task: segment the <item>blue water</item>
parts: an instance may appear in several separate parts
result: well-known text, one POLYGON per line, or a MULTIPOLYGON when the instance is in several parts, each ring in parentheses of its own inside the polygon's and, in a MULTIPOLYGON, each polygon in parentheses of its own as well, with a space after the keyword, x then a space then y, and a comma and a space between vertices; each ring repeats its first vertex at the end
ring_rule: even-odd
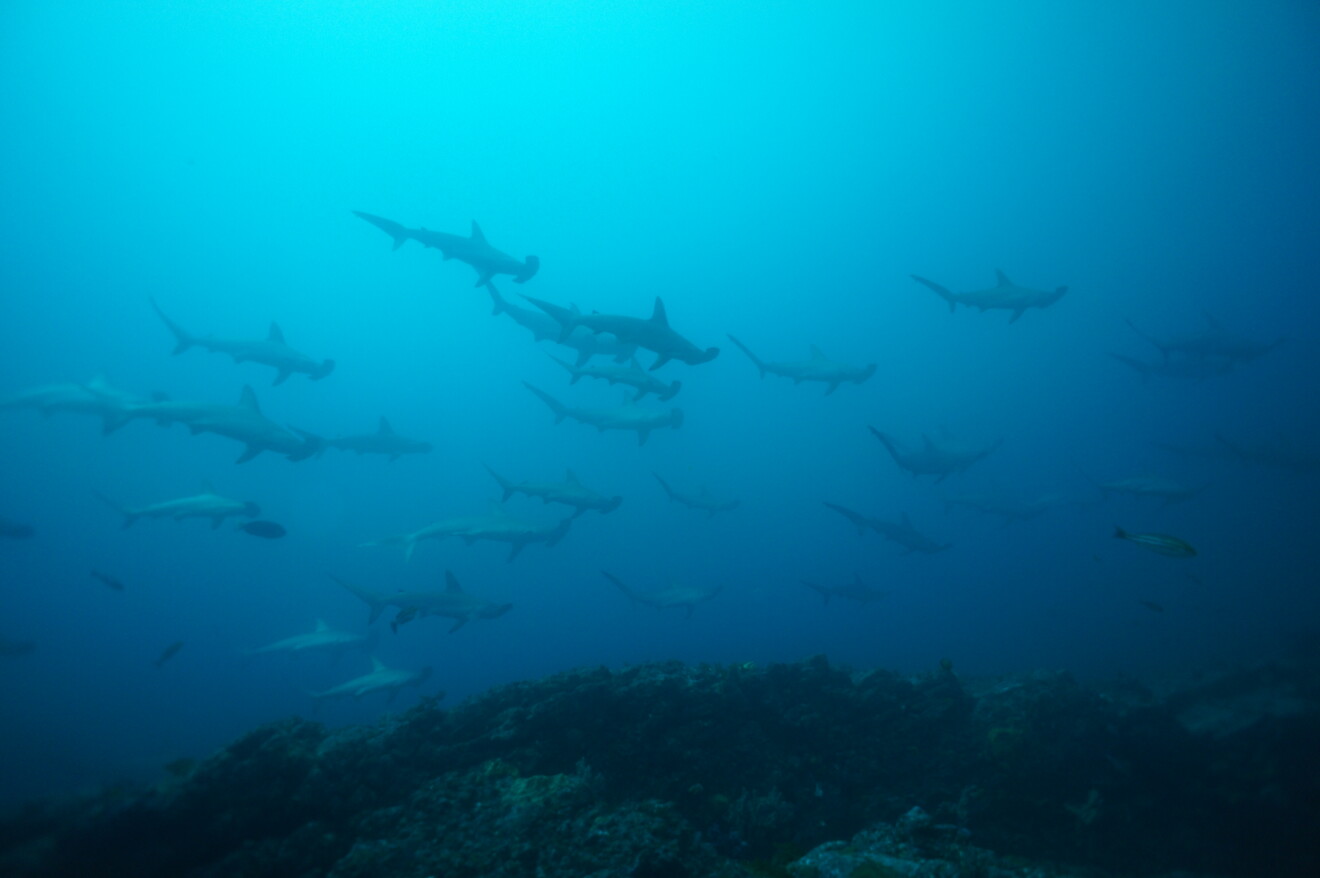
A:
MULTIPOLYGON (((368 610, 328 573, 386 592, 437 587, 450 568, 471 592, 516 604, 510 614, 447 634, 448 621, 424 618, 382 635, 378 656, 392 668, 435 668, 424 689, 323 706, 325 722, 362 722, 444 689, 450 703, 496 684, 577 666, 663 660, 773 663, 824 653, 837 662, 921 672, 947 656, 964 675, 1065 667, 1082 676, 1155 676, 1248 661, 1317 626, 1314 553, 1319 476, 1164 452, 1153 441, 1216 449, 1215 434, 1320 450, 1320 246, 1319 10, 1311 4, 397 2, 11 3, 0 9, 0 397, 40 384, 105 378, 131 392, 229 403, 250 383, 268 416, 327 437, 372 431, 380 415, 436 450, 394 462, 335 451, 295 464, 268 453, 240 466, 234 441, 138 420, 106 438, 90 416, 0 412, 0 515, 33 525, 34 538, 0 542, 0 638, 37 643, 33 654, 0 659, 0 797, 7 801, 125 778, 150 779, 178 755, 203 756, 259 722, 314 710, 308 694, 367 671, 366 656, 243 659, 240 651, 328 624, 363 631, 368 610), (622 392, 585 380, 571 387, 543 344, 491 308, 470 267, 410 243, 397 252, 352 209, 462 235, 476 218, 495 247, 543 260, 535 279, 500 290, 643 317, 660 295, 678 332, 724 352, 705 366, 665 365, 687 422, 648 441, 554 419, 520 382, 536 383, 573 405, 615 405, 622 392), (556 480, 570 467, 593 489, 626 498, 614 514, 585 513, 558 547, 530 546, 512 563, 501 544, 423 543, 413 558, 357 545, 452 516, 483 513, 499 493, 483 461, 516 480, 556 480), (1250 338, 1289 340, 1260 359, 1208 380, 1142 379, 1107 353, 1160 360, 1124 320, 1161 335, 1202 330, 1208 313, 1250 338), (977 492, 1098 498, 1090 482, 1149 473, 1208 488, 1183 504, 1115 497, 1013 524, 944 505, 944 496, 977 492), (275 319, 294 348, 339 364, 327 379, 270 385, 271 370, 196 350, 178 356, 148 297, 194 333, 254 339, 275 319), (257 501, 290 535, 271 543, 202 522, 144 521, 125 531, 94 490, 135 506, 192 494, 207 479, 224 495, 257 501), (992 456, 937 486, 899 470, 867 427, 919 444, 923 434, 1003 444, 992 456), (911 273, 962 291, 992 286, 997 267, 1030 288, 1070 287, 1059 303, 1021 316, 949 309, 911 273), (813 343, 838 360, 879 365, 871 381, 835 392, 758 374, 727 332, 771 360, 803 359, 813 343), (824 500, 891 520, 903 515, 953 549, 928 557, 853 531, 824 500), (640 588, 721 582, 724 591, 691 615, 632 605, 599 574, 605 568, 640 588), (743 502, 715 518, 668 503, 650 473, 743 502), (1172 560, 1110 538, 1114 525, 1181 536, 1200 554, 1172 560), (800 580, 842 585, 856 574, 889 593, 870 607, 818 599, 800 580), (122 594, 89 578, 93 567, 124 581, 122 594), (175 640, 185 646, 158 670, 150 662, 175 640)), ((563 511, 515 497, 511 513, 548 522, 563 511)))

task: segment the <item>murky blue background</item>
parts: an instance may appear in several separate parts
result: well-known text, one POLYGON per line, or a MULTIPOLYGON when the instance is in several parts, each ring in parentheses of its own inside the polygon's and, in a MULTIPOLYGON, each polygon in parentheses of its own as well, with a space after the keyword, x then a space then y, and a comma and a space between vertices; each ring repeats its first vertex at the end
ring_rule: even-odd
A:
MULTIPOLYGON (((106 439, 87 416, 0 413, 0 514, 34 525, 34 539, 0 544, 0 637, 37 642, 33 655, 0 660, 0 797, 9 800, 125 777, 152 778, 170 758, 205 754, 257 723, 312 709, 308 694, 366 671, 366 657, 243 660, 239 651, 328 623, 360 631, 368 611, 328 579, 330 572, 383 591, 437 586, 450 568, 471 591, 516 604, 509 615, 446 635, 447 621, 424 619, 383 637, 379 657, 395 668, 435 667, 427 689, 456 700, 495 684, 576 666, 662 659, 772 662, 823 653, 840 662, 918 672, 948 656, 967 675, 1061 666, 1084 676, 1176 673, 1254 658, 1315 627, 1316 476, 1166 454, 1153 441, 1216 448, 1215 433, 1320 450, 1318 286, 1320 12, 1308 4, 483 2, 6 3, 0 13, 0 394, 98 375, 132 392, 228 403, 250 382, 268 416, 326 436, 371 431, 380 415, 436 451, 394 463, 337 452, 294 465, 270 454, 238 467, 234 442, 137 421, 106 439), (600 311, 645 315, 661 295, 676 330, 724 353, 707 366, 666 365, 688 420, 638 449, 634 437, 561 424, 520 385, 530 380, 574 404, 615 404, 622 394, 586 380, 571 389, 541 343, 491 309, 470 268, 410 244, 396 253, 352 209, 459 234, 476 218, 494 246, 544 263, 524 293, 600 311), (485 508, 499 494, 482 461, 515 479, 555 480, 570 466, 593 489, 626 497, 617 513, 584 515, 557 548, 531 546, 511 564, 502 545, 422 544, 413 561, 358 543, 485 508), (1263 358, 1211 381, 1143 380, 1106 354, 1159 358, 1123 321, 1163 334, 1202 329, 1207 312, 1248 337, 1289 341, 1263 358), (943 507, 946 494, 1097 495, 1081 472, 1107 479, 1155 472, 1208 490, 1182 505, 1117 498, 1015 524, 943 507), (150 295, 191 332, 258 338, 275 319, 294 348, 339 362, 329 379, 270 385, 271 371, 196 350, 171 358, 172 340, 147 304, 150 295), (291 535, 273 544, 199 522, 144 521, 127 531, 92 491, 135 506, 192 493, 207 478, 225 495, 258 501, 291 535), (899 471, 867 426, 919 443, 922 433, 1004 443, 992 457, 937 487, 899 471), (1009 325, 1005 312, 949 311, 912 273, 963 291, 992 285, 996 267, 1027 287, 1071 289, 1059 303, 1009 325), (834 393, 758 375, 726 332, 771 360, 802 359, 813 342, 839 360, 879 364, 874 379, 834 393), (726 590, 691 617, 631 605, 599 575, 603 567, 640 587, 720 581, 726 590), (954 548, 929 557, 853 532, 822 500, 914 524, 954 548), (666 502, 650 472, 743 501, 715 519, 666 502), (1109 537, 1115 524, 1181 535, 1201 551, 1192 562, 1166 559, 1109 537), (870 607, 821 602, 799 580, 844 584, 856 572, 889 595, 870 607), (117 594, 88 577, 95 567, 128 584, 117 594), (185 648, 159 671, 150 661, 177 639, 185 648)), ((381 697, 323 708, 327 722, 358 722, 413 703, 413 689, 389 706, 381 697)), ((515 498, 511 512, 547 521, 561 511, 515 498)))

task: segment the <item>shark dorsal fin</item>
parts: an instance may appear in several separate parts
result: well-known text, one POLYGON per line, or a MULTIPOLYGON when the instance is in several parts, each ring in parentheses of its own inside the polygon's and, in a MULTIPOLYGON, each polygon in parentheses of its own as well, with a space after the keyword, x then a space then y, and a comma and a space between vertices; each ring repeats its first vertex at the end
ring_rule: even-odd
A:
POLYGON ((250 385, 244 385, 240 397, 238 405, 249 409, 258 414, 262 414, 261 413, 255 394, 250 385))
POLYGON ((572 469, 568 468, 566 471, 566 480, 568 483, 577 485, 581 483, 572 469))
POLYGON ((996 269, 996 275, 998 286, 1011 286, 1012 282, 1005 274, 1002 270, 996 269))
POLYGON ((382 435, 394 435, 394 431, 388 421, 384 416, 380 416, 379 422, 378 433, 382 435))
POLYGON ((371 660, 372 662, 372 672, 379 672, 386 669, 386 666, 377 658, 373 656, 371 660))
POLYGON ((828 359, 817 345, 812 344, 810 347, 810 355, 812 360, 826 360, 828 359))
POLYGON ((446 581, 446 593, 461 593, 464 591, 452 571, 447 570, 445 575, 446 581))
POLYGON ((275 342, 281 344, 285 344, 284 336, 280 328, 276 322, 271 322, 268 334, 268 341, 275 342))
POLYGON ((477 222, 474 219, 471 224, 471 239, 477 242, 486 243, 486 239, 482 231, 477 222))
POLYGON ((325 632, 329 630, 326 622, 322 619, 316 619, 315 633, 321 633, 325 632))
POLYGON ((668 325, 667 316, 664 304, 661 298, 657 296, 654 306, 653 313, 650 319, 651 321, 667 327, 668 325))
POLYGON ((213 485, 210 480, 203 480, 201 483, 201 489, 200 493, 213 495, 216 493, 213 485))

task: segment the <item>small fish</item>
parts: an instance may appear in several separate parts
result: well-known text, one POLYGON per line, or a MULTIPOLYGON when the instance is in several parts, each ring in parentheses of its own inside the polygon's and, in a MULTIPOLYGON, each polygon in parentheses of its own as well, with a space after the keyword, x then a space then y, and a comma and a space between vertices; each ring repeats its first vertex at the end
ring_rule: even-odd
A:
POLYGON ((238 529, 251 535, 267 539, 277 539, 286 535, 286 529, 277 523, 269 521, 259 520, 246 522, 238 526, 238 529))
POLYGON ((1160 604, 1153 601, 1145 600, 1141 600, 1139 604, 1154 612, 1164 613, 1164 607, 1160 604))
POLYGON ((161 654, 153 663, 157 669, 161 667, 181 650, 184 644, 182 641, 177 641, 166 647, 161 654))
POLYGON ((1178 538, 1166 534, 1150 533, 1135 534, 1124 531, 1121 527, 1115 526, 1114 537, 1127 540, 1157 553, 1171 557, 1182 558, 1190 558, 1197 555, 1196 550, 1188 543, 1178 538))
POLYGON ((398 627, 414 619, 418 616, 419 610, 417 607, 408 607, 400 611, 391 623, 391 628, 394 633, 397 633, 398 627))
POLYGON ((125 590, 125 586, 121 581, 114 577, 96 570, 91 570, 91 577, 101 582, 113 590, 121 592, 125 590))

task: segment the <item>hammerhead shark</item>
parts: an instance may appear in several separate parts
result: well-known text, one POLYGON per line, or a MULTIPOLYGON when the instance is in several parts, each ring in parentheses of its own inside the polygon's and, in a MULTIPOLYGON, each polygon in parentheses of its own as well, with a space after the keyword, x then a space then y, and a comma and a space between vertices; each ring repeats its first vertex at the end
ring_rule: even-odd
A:
MULTIPOLYGON (((1139 498, 1151 498, 1161 500, 1164 506, 1190 499, 1203 491, 1209 485, 1202 485, 1194 488, 1188 487, 1170 478, 1154 475, 1140 475, 1103 482, 1092 481, 1105 497, 1111 494, 1122 494, 1139 498)), ((1084 477, 1090 478, 1083 472, 1084 477)))
POLYGON ((396 222, 355 210, 355 215, 380 229, 390 236, 395 251, 411 238, 426 247, 440 250, 445 260, 456 259, 473 267, 479 276, 474 286, 480 287, 499 275, 511 275, 516 283, 525 283, 537 273, 540 264, 539 257, 530 255, 521 261, 491 246, 476 221, 472 221, 470 234, 466 236, 430 231, 424 228, 409 229, 396 222))
POLYGON ((383 415, 379 420, 378 430, 374 433, 346 436, 329 440, 325 443, 326 447, 355 452, 359 455, 375 453, 388 456, 391 463, 403 455, 414 453, 420 454, 429 453, 433 450, 431 443, 406 438, 396 433, 383 415))
POLYGON ((373 656, 371 672, 320 692, 309 693, 314 699, 321 700, 349 697, 356 699, 377 692, 388 692, 391 703, 402 688, 409 685, 419 686, 429 679, 433 670, 428 666, 419 671, 409 671, 388 668, 373 656))
POLYGON ((229 499, 217 494, 209 482, 203 482, 200 494, 193 495, 134 508, 124 507, 98 492, 97 497, 123 516, 123 527, 128 528, 141 518, 171 518, 178 522, 188 518, 209 518, 213 529, 219 528, 226 517, 239 517, 254 518, 262 514, 259 505, 253 502, 229 499))
POLYGON ((1235 362, 1231 359, 1196 357, 1180 357, 1153 363, 1111 352, 1109 356, 1133 369, 1142 377, 1143 381, 1152 377, 1178 379, 1200 380, 1225 374, 1232 370, 1235 362))
POLYGON ((631 588, 616 577, 606 571, 602 571, 603 575, 633 601, 659 609, 682 607, 685 612, 685 617, 691 617, 696 605, 714 598, 722 591, 721 587, 699 587, 674 584, 669 586, 647 591, 639 591, 631 588))
POLYGON ((863 367, 832 361, 815 345, 810 345, 810 359, 802 361, 768 362, 760 360, 743 342, 729 334, 729 339, 749 357, 759 370, 763 379, 767 373, 790 378, 797 384, 807 380, 828 384, 825 395, 831 395, 844 381, 859 385, 869 379, 876 371, 877 365, 873 363, 863 367))
POLYGON ((886 597, 886 592, 864 583, 859 574, 854 573, 853 582, 838 586, 824 586, 808 581, 801 583, 821 595, 824 603, 828 605, 832 597, 838 597, 865 605, 886 597))
POLYGON ((987 446, 971 446, 946 442, 937 443, 928 435, 923 435, 923 447, 916 450, 905 449, 890 435, 870 427, 871 432, 881 441, 899 466, 916 476, 923 475, 936 475, 936 483, 942 482, 948 475, 963 471, 998 448, 1003 440, 997 440, 987 446))
POLYGON ((481 540, 509 543, 511 548, 507 561, 513 561, 527 545, 536 542, 544 543, 548 547, 554 547, 567 533, 575 516, 569 516, 552 523, 537 523, 524 521, 510 516, 501 514, 491 516, 482 523, 456 534, 469 545, 481 540))
POLYGON ((642 368, 634 356, 626 365, 613 364, 595 365, 589 363, 578 365, 572 364, 550 355, 551 359, 565 369, 571 375, 570 384, 574 384, 583 377, 591 377, 607 381, 609 385, 622 384, 636 388, 638 392, 633 396, 634 401, 640 400, 649 393, 654 393, 659 401, 667 401, 677 394, 681 388, 683 382, 675 380, 667 384, 642 368))
POLYGON ((1062 494, 1053 493, 1038 496, 1031 500, 1017 499, 996 494, 964 494, 947 496, 943 499, 947 510, 955 506, 967 508, 989 515, 1001 516, 1005 524, 1017 521, 1026 521, 1034 519, 1053 509, 1071 505, 1082 505, 1082 501, 1076 500, 1062 494))
POLYGON ((708 512, 711 517, 719 512, 733 510, 740 505, 740 499, 721 499, 711 496, 704 485, 697 493, 687 493, 674 490, 657 472, 652 474, 662 487, 671 502, 675 502, 693 509, 708 512))
POLYGON ((291 636, 260 647, 244 651, 245 656, 281 653, 290 655, 311 652, 330 653, 337 656, 347 651, 366 647, 375 642, 376 638, 367 634, 361 634, 332 630, 323 620, 318 619, 312 632, 291 636))
POLYGON ((1250 463, 1300 473, 1320 472, 1320 449, 1303 447, 1291 439, 1282 435, 1271 441, 1255 442, 1228 439, 1216 433, 1216 440, 1233 458, 1243 463, 1250 463))
POLYGON ((932 290, 948 303, 952 313, 959 304, 977 308, 982 312, 992 308, 1013 311, 1010 324, 1020 318, 1026 309, 1033 307, 1044 308, 1059 300, 1067 291, 1067 286, 1061 286, 1052 291, 1037 290, 1014 284, 1002 271, 996 270, 997 284, 991 288, 963 293, 954 293, 939 284, 919 276, 911 275, 914 280, 932 290))
POLYGON ((128 407, 130 416, 153 418, 163 424, 182 421, 192 434, 207 432, 229 437, 243 444, 247 447, 236 462, 245 463, 264 451, 285 455, 291 461, 300 461, 320 454, 325 448, 324 440, 308 432, 282 426, 263 416, 251 386, 244 385, 237 405, 196 404, 161 401, 128 407))
POLYGON ((603 514, 612 512, 623 502, 620 496, 606 497, 584 486, 572 470, 566 470, 565 482, 513 482, 499 474, 488 465, 483 465, 498 483, 503 492, 502 502, 517 494, 539 498, 545 503, 558 503, 575 508, 574 518, 589 510, 596 510, 603 514))
POLYGON ((566 339, 575 328, 584 327, 595 334, 608 333, 623 343, 637 346, 655 352, 658 356, 649 369, 654 371, 674 359, 693 365, 709 362, 719 355, 719 348, 713 347, 702 350, 670 328, 663 301, 657 296, 650 319, 596 313, 582 314, 575 305, 566 308, 524 295, 525 299, 543 310, 560 324, 560 339, 566 339))
POLYGON ((382 594, 332 576, 333 580, 366 603, 370 610, 368 624, 375 622, 386 608, 392 606, 424 616, 438 616, 454 620, 450 633, 456 632, 471 620, 499 618, 513 608, 513 604, 496 602, 477 597, 463 590, 452 572, 446 570, 446 588, 442 591, 404 591, 382 594))
POLYGON ((1166 361, 1175 355, 1192 358, 1204 358, 1223 361, 1230 365, 1253 361, 1284 342, 1283 336, 1269 342, 1249 339, 1222 326, 1214 317, 1206 313, 1207 326, 1201 331, 1162 338, 1152 336, 1142 331, 1130 320, 1126 321, 1136 334, 1148 341, 1160 351, 1166 361))
POLYGON ((99 375, 85 383, 52 384, 30 388, 0 401, 0 410, 32 409, 46 416, 59 412, 68 412, 93 415, 103 420, 103 433, 109 434, 127 421, 134 406, 149 402, 146 398, 112 387, 99 375))
POLYGON ((211 352, 229 354, 236 364, 249 361, 271 366, 278 371, 273 383, 279 385, 295 372, 305 373, 313 380, 319 380, 329 375, 335 367, 335 362, 329 359, 319 362, 291 348, 285 341, 283 333, 277 324, 272 322, 266 338, 258 340, 234 340, 192 335, 166 315, 153 298, 149 301, 157 314, 177 340, 172 354, 179 355, 195 345, 211 352))
POLYGON ((906 548, 908 554, 915 552, 934 554, 950 548, 951 544, 940 543, 922 534, 916 530, 907 514, 903 514, 900 522, 891 522, 867 516, 842 506, 826 502, 825 506, 837 512, 849 520, 857 530, 859 536, 869 529, 881 536, 906 548))
POLYGON ((531 331, 536 341, 553 341, 577 351, 576 365, 581 366, 597 355, 609 357, 618 363, 626 362, 636 354, 636 346, 622 343, 608 336, 598 336, 584 328, 577 328, 566 337, 561 339, 561 328, 559 323, 543 311, 521 307, 505 300, 491 282, 486 285, 493 302, 493 315, 507 314, 513 321, 531 331))
POLYGON ((411 560, 418 543, 427 540, 442 541, 449 537, 459 536, 468 531, 482 527, 503 517, 503 513, 480 516, 460 516, 434 522, 410 532, 362 543, 360 547, 403 547, 405 560, 411 560))
POLYGON ((646 444, 652 430, 667 427, 675 429, 681 427, 684 417, 682 409, 674 408, 667 411, 643 408, 632 404, 616 407, 588 408, 568 407, 547 393, 524 381, 525 386, 545 402, 555 415, 556 425, 567 418, 595 427, 600 431, 611 429, 637 431, 639 446, 646 444))

